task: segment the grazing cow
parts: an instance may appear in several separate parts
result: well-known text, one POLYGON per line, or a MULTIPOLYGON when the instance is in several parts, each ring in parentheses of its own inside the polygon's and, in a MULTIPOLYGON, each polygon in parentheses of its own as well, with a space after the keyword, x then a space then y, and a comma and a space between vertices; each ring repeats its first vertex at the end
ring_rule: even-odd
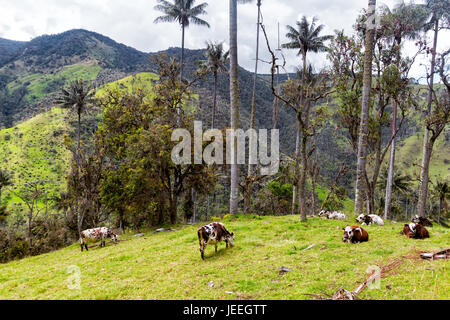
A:
POLYGON ((106 245, 106 238, 111 238, 114 243, 117 244, 117 238, 119 237, 108 228, 106 227, 99 227, 101 228, 88 229, 81 232, 80 242, 81 246, 81 250, 82 252, 84 247, 88 252, 88 248, 87 243, 89 243, 101 241, 100 246, 101 247, 107 246, 106 245))
POLYGON ((433 226, 432 222, 428 219, 423 217, 419 217, 418 215, 414 215, 416 216, 410 220, 414 223, 419 224, 423 226, 426 226, 433 227, 433 226))
POLYGON ((354 226, 345 226, 347 227, 343 228, 344 232, 344 236, 342 240, 343 242, 352 243, 358 243, 365 242, 369 240, 369 238, 368 234, 363 228, 354 226))
POLYGON ((377 215, 372 214, 368 215, 361 214, 356 218, 356 222, 360 223, 363 225, 369 225, 373 223, 379 225, 383 226, 384 224, 384 220, 383 222, 382 218, 377 215))
POLYGON ((208 244, 215 244, 215 252, 217 252, 217 247, 219 242, 225 241, 227 249, 229 244, 232 248, 234 245, 234 233, 230 233, 225 227, 222 223, 215 222, 210 224, 203 226, 198 230, 198 235, 199 243, 200 247, 201 257, 204 261, 204 253, 205 249, 208 244))
POLYGON ((429 234, 427 229, 423 226, 421 224, 411 223, 409 224, 405 224, 401 234, 405 235, 407 238, 420 239, 429 238, 429 234))

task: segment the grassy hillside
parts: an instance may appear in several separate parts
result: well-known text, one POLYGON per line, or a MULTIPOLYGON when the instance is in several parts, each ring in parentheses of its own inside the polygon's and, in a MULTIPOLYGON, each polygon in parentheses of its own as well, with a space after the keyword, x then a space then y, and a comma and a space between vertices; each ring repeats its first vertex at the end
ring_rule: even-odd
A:
POLYGON ((95 60, 91 60, 78 64, 64 67, 57 71, 51 74, 40 73, 24 74, 19 77, 14 81, 8 83, 7 88, 10 93, 12 93, 20 88, 25 87, 28 93, 24 97, 28 104, 32 104, 38 102, 47 94, 55 92, 60 88, 67 85, 71 81, 80 79, 94 81, 101 70, 101 68, 95 60))
POLYGON ((219 247, 219 252, 215 255, 213 246, 207 246, 205 262, 200 259, 196 231, 199 226, 184 226, 180 231, 172 233, 157 233, 147 232, 144 237, 123 236, 122 241, 116 246, 110 244, 105 248, 97 247, 82 253, 77 244, 56 252, 0 265, 0 299, 310 299, 305 293, 333 292, 342 285, 353 291, 367 276, 366 271, 369 266, 375 265, 382 266, 403 255, 404 260, 389 276, 381 280, 380 289, 366 290, 360 296, 365 299, 450 299, 450 274, 448 261, 425 261, 418 259, 416 250, 437 250, 448 245, 450 241, 450 231, 441 227, 430 228, 431 239, 422 240, 407 239, 399 234, 402 225, 389 223, 384 227, 376 226, 365 227, 369 234, 369 242, 357 245, 344 244, 341 240, 343 227, 348 223, 353 225, 355 221, 334 221, 312 218, 301 224, 298 216, 272 217, 236 216, 226 219, 225 223, 229 230, 235 232, 235 247, 225 250, 223 242, 219 247), (80 268, 81 290, 67 288, 74 275, 70 273, 74 266, 80 268), (292 270, 282 275, 278 272, 282 266, 292 270), (312 244, 317 245, 310 249, 305 249, 312 244))
MULTIPOLYGON (((396 155, 396 164, 401 172, 407 173, 412 177, 420 177, 420 167, 422 159, 423 137, 423 131, 420 131, 415 134, 400 142, 396 155)), ((450 180, 450 157, 449 153, 450 147, 450 141, 446 137, 450 133, 449 128, 443 132, 437 141, 434 147, 430 167, 430 179, 434 182, 437 178, 440 180, 450 180)))
MULTIPOLYGON (((12 128, 8 129, 0 130, 0 168, 4 169, 13 174, 14 190, 18 190, 23 187, 25 183, 40 180, 48 181, 45 188, 49 193, 54 194, 62 190, 65 185, 65 175, 68 169, 70 161, 70 155, 63 142, 65 134, 71 130, 68 124, 68 112, 59 108, 55 108, 50 111, 39 115, 12 128)), ((11 209, 19 201, 9 193, 10 197, 9 205, 11 209)), ((5 191, 5 197, 9 192, 5 191)))

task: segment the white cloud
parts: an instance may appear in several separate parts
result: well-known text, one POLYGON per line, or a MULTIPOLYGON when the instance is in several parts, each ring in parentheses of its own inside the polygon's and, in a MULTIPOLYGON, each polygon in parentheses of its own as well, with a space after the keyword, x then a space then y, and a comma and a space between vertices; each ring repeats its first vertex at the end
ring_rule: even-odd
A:
MULTIPOLYGON (((53 34, 76 28, 85 29, 103 34, 117 41, 146 52, 160 51, 170 47, 181 46, 181 34, 179 24, 153 24, 154 19, 161 13, 155 11, 156 0, 39 0, 0 0, 0 37, 16 40, 26 41, 43 34, 53 34)), ((353 23, 362 9, 367 5, 367 1, 351 0, 263 0, 262 10, 266 27, 273 47, 277 45, 277 26, 280 22, 281 43, 285 42, 286 25, 292 25, 304 15, 309 17, 316 16, 326 27, 323 34, 332 34, 335 29, 343 29, 347 32, 351 32, 353 23)), ((211 29, 191 25, 186 34, 186 48, 203 48, 208 40, 228 42, 228 0, 197 0, 197 4, 204 1, 209 2, 208 15, 204 17, 211 24, 211 29)), ((254 68, 256 22, 257 14, 255 2, 239 6, 239 63, 249 71, 254 68)), ((294 51, 285 53, 290 71, 301 62, 294 51)), ((310 55, 310 59, 318 68, 326 64, 325 54, 319 55, 310 55)), ((416 77, 423 73, 424 68, 419 63, 426 63, 429 58, 420 59, 411 74, 416 77)), ((448 48, 450 43, 449 33, 443 32, 440 41, 440 49, 448 48)), ((261 38, 261 58, 268 61, 269 57, 265 43, 261 38)), ((385 0, 378 3, 392 7, 398 0, 385 0)), ((261 64, 261 72, 269 72, 269 65, 261 64)))

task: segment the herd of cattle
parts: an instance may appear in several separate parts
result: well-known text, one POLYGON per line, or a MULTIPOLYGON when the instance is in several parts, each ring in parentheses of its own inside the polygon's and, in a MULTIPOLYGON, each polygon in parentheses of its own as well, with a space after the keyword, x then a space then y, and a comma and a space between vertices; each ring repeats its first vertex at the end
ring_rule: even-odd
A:
MULTIPOLYGON (((226 247, 230 246, 234 246, 234 233, 230 233, 225 227, 223 223, 213 222, 198 229, 198 236, 201 258, 204 259, 204 252, 208 244, 214 244, 216 253, 218 244, 222 241, 226 243, 226 247)), ((81 251, 84 249, 88 250, 87 243, 94 242, 101 242, 100 247, 105 246, 107 237, 111 239, 116 245, 118 241, 118 236, 108 228, 102 227, 82 231, 80 239, 81 251)), ((416 215, 409 224, 404 224, 403 230, 399 233, 409 238, 418 239, 430 238, 426 226, 431 227, 433 226, 430 220, 416 215)), ((344 234, 342 241, 348 243, 359 243, 369 241, 369 234, 362 227, 356 226, 346 226, 344 229, 344 234)), ((367 225, 374 224, 384 226, 384 221, 377 215, 361 215, 356 218, 356 222, 362 225, 367 225)), ((322 210, 318 215, 320 217, 325 217, 328 219, 345 220, 345 214, 336 211, 332 212, 322 210)))

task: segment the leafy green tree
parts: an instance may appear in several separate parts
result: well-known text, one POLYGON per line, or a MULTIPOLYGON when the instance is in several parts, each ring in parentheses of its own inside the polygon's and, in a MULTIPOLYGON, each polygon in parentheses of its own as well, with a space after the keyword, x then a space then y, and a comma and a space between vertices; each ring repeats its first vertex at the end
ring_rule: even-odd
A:
POLYGON ((175 164, 172 159, 172 149, 179 143, 172 141, 172 134, 176 129, 185 128, 193 136, 191 119, 187 114, 176 115, 177 106, 187 103, 192 95, 191 87, 194 83, 187 84, 179 80, 180 65, 174 59, 168 60, 163 57, 157 57, 156 63, 160 68, 160 81, 150 90, 146 84, 139 81, 134 81, 130 87, 112 89, 99 101, 105 115, 95 137, 110 160, 101 184, 101 197, 103 202, 118 218, 123 227, 126 223, 136 228, 165 223, 168 219, 173 225, 178 219, 178 205, 180 197, 194 186, 199 194, 207 194, 213 182, 213 174, 205 164, 175 164))
POLYGON ((182 49, 181 60, 180 79, 183 79, 184 59, 185 37, 185 29, 188 28, 191 23, 202 26, 210 27, 210 25, 204 20, 198 17, 207 13, 205 9, 208 5, 206 2, 195 6, 195 0, 174 0, 171 2, 164 0, 157 0, 159 4, 154 9, 165 14, 155 19, 154 23, 169 22, 177 22, 181 25, 182 31, 182 49))

